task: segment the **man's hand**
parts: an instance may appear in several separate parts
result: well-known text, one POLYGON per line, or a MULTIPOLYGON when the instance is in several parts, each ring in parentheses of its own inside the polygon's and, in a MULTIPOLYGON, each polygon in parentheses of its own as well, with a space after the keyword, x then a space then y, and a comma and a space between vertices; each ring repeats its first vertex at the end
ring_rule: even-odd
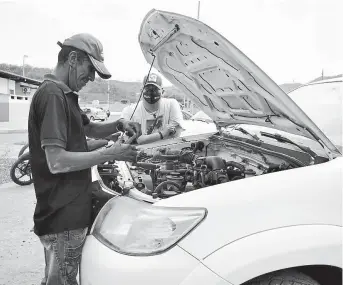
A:
POLYGON ((123 134, 121 132, 117 132, 111 135, 106 137, 107 140, 111 140, 115 142, 119 139, 118 138, 123 134))
POLYGON ((161 132, 163 136, 164 139, 170 137, 175 134, 176 130, 176 127, 172 125, 166 125, 161 132))
POLYGON ((118 121, 120 124, 121 125, 119 130, 125 132, 127 132, 130 137, 134 135, 134 134, 138 134, 136 135, 139 136, 141 135, 141 126, 139 123, 127 120, 122 118, 123 119, 119 119, 118 121))
POLYGON ((111 146, 101 151, 102 154, 107 155, 112 159, 114 160, 123 161, 136 162, 137 158, 138 152, 137 148, 131 145, 127 144, 118 144, 116 143, 111 146))

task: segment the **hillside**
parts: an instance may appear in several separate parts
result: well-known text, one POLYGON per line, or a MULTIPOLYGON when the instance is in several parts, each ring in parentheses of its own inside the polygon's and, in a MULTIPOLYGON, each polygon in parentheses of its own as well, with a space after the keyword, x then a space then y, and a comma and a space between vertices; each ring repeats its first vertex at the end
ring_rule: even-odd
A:
MULTIPOLYGON (((80 95, 82 101, 86 103, 90 103, 94 100, 99 100, 100 103, 107 103, 109 98, 110 103, 128 99, 131 103, 137 101, 141 91, 142 82, 125 82, 114 80, 103 80, 99 77, 93 82, 89 82, 84 89, 81 90, 80 95)), ((42 80, 46 73, 51 73, 52 69, 46 68, 34 67, 29 65, 25 65, 25 75, 30 78, 42 80)), ((180 103, 183 102, 184 97, 183 92, 172 86, 170 87, 165 87, 165 97, 169 97, 177 99, 180 103)), ((22 66, 1 63, 0 66, 0 70, 8 71, 17 74, 22 75, 22 66)), ((301 83, 286 83, 279 86, 287 93, 302 85, 301 83)), ((343 75, 329 76, 324 76, 324 79, 327 79, 342 76, 343 75)), ((321 76, 309 82, 314 82, 322 79, 321 76)))
POLYGON ((288 93, 302 85, 301 83, 287 83, 279 85, 282 90, 286 93, 288 93))
MULTIPOLYGON (((53 72, 51 71, 53 70, 48 68, 34 67, 29 65, 25 65, 25 75, 26 77, 38 80, 42 80, 45 74, 53 72)), ((0 70, 1 70, 14 73, 15 74, 22 75, 23 70, 22 67, 23 66, 12 65, 10 64, 0 63, 0 70)))
MULTIPOLYGON (((108 102, 108 96, 110 102, 125 100, 129 100, 131 102, 136 102, 140 94, 142 82, 125 82, 114 80, 102 80, 101 78, 97 77, 94 82, 90 82, 81 90, 80 95, 82 101, 91 103, 94 100, 98 100, 103 103, 108 102), (109 92, 109 97, 108 94, 108 90, 109 92)), ((43 80, 44 75, 52 72, 52 69, 35 67, 29 65, 25 65, 25 76, 30 78, 39 80, 43 80)), ((183 101, 183 94, 177 88, 173 87, 165 87, 165 97, 172 97, 180 101, 183 101)), ((1 63, 0 66, 0 70, 11 72, 22 76, 22 66, 13 65, 1 63)))
MULTIPOLYGON (((103 80, 100 78, 96 78, 95 82, 90 82, 81 90, 80 95, 83 101, 91 102, 94 100, 98 100, 101 102, 107 102, 108 98, 107 91, 109 91, 110 102, 117 101, 124 99, 128 99, 132 102, 136 102, 136 95, 140 90, 141 86, 141 82, 124 82, 113 80, 103 80)), ((46 68, 34 67, 29 65, 25 65, 25 76, 30 78, 39 80, 43 80, 45 74, 52 72, 52 69, 46 68)), ((13 65, 1 63, 0 66, 0 70, 11 72, 22 76, 22 66, 13 65)))
POLYGON ((343 76, 343 74, 337 74, 339 75, 329 76, 323 76, 323 77, 321 76, 309 82, 311 83, 316 82, 322 80, 326 80, 331 79, 338 78, 343 76))

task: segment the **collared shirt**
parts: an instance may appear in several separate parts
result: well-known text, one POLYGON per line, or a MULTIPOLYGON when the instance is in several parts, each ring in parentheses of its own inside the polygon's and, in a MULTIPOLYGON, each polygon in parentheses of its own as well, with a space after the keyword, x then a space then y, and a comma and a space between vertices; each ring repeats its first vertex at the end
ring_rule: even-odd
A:
POLYGON ((65 230, 70 230, 89 226, 91 214, 91 195, 90 191, 91 175, 90 169, 64 173, 52 174, 48 167, 44 149, 47 146, 54 146, 61 147, 70 152, 87 152, 88 150, 84 127, 89 121, 86 115, 82 113, 78 103, 78 95, 71 90, 67 85, 60 81, 53 75, 50 74, 45 76, 44 81, 33 96, 30 108, 28 124, 29 142, 31 158, 31 165, 34 185, 37 201, 34 215, 35 233, 39 236, 47 234, 63 232, 65 230))

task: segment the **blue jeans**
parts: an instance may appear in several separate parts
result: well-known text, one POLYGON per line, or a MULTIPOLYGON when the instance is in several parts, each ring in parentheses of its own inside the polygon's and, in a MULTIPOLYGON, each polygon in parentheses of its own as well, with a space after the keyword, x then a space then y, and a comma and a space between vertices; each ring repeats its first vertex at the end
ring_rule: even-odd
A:
POLYGON ((80 262, 82 249, 87 235, 87 228, 80 229, 65 231, 61 233, 44 235, 39 237, 44 247, 45 261, 46 264, 45 269, 45 276, 40 285, 77 285, 78 283, 76 279, 80 262))

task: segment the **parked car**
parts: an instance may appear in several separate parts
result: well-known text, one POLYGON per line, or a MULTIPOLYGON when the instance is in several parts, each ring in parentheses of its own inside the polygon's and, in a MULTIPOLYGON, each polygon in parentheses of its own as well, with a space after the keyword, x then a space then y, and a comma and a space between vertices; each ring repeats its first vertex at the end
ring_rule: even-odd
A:
POLYGON ((337 285, 342 283, 342 166, 341 141, 333 139, 341 134, 341 130, 330 124, 340 124, 342 97, 342 80, 313 84, 301 87, 288 95, 245 55, 217 32, 199 21, 173 13, 151 10, 143 21, 139 36, 142 51, 148 63, 153 61, 152 52, 156 55, 155 66, 173 84, 187 95, 211 119, 208 123, 215 127, 212 132, 189 133, 181 137, 140 146, 141 152, 136 163, 110 162, 92 168, 94 186, 101 192, 113 196, 98 213, 84 245, 80 269, 81 284, 104 285, 116 283, 120 284, 209 285, 268 284, 337 285))
POLYGON ((291 98, 311 119, 325 134, 335 145, 340 151, 342 154, 342 112, 343 92, 342 83, 343 77, 333 78, 335 79, 324 80, 304 85, 294 90, 288 94, 291 98))
POLYGON ((82 108, 82 110, 87 116, 91 121, 99 120, 101 121, 105 121, 108 117, 106 113, 102 108, 90 107, 86 107, 82 108))

